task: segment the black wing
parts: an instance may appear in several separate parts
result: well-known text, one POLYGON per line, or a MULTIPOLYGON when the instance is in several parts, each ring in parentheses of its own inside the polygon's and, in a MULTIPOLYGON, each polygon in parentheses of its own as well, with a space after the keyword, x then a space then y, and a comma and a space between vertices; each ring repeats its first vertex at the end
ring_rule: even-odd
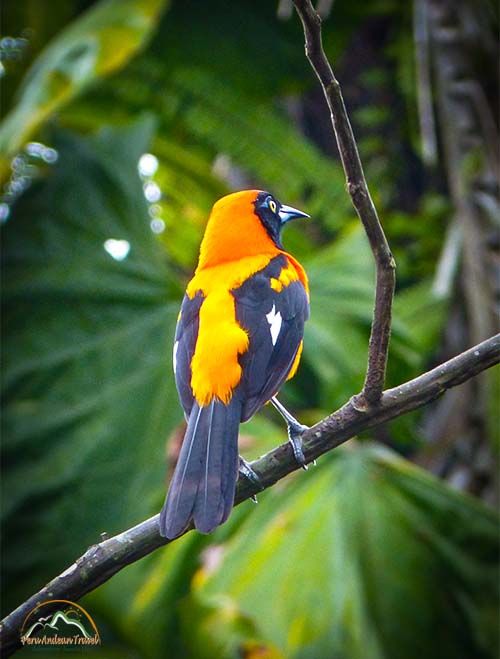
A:
POLYGON ((309 315, 309 306, 308 297, 302 282, 295 280, 278 292, 270 286, 270 278, 278 278, 282 268, 287 266, 286 256, 281 255, 274 258, 267 267, 254 275, 238 288, 233 290, 237 322, 249 333, 249 350, 239 358, 243 373, 238 389, 243 401, 242 421, 246 421, 277 392, 285 381, 292 366, 303 337, 304 323, 309 315))
POLYGON ((195 349, 199 326, 199 311, 204 298, 200 291, 191 300, 186 294, 183 300, 179 319, 177 324, 174 345, 174 368, 176 384, 182 406, 187 420, 193 406, 194 398, 191 386, 191 362, 195 349))

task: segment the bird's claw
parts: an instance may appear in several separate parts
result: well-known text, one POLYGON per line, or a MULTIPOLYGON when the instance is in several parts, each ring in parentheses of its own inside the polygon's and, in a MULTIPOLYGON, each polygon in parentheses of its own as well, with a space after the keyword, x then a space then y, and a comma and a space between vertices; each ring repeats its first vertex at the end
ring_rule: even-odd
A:
MULTIPOLYGON (((275 396, 271 398, 271 402, 287 423, 288 437, 293 449, 294 456, 297 462, 304 470, 308 469, 302 447, 302 435, 309 427, 298 422, 296 418, 291 415, 275 396)), ((314 460, 312 464, 316 464, 314 460)))
MULTIPOLYGON (((243 458, 239 455, 239 473, 245 477, 256 486, 261 490, 265 489, 264 488, 257 473, 253 470, 250 464, 243 458)), ((257 501, 254 494, 252 498, 256 504, 257 501)))
POLYGON ((306 471, 308 468, 302 446, 302 436, 305 431, 309 429, 309 427, 298 423, 294 424, 290 423, 288 426, 288 432, 289 442, 291 443, 295 459, 300 466, 306 471))

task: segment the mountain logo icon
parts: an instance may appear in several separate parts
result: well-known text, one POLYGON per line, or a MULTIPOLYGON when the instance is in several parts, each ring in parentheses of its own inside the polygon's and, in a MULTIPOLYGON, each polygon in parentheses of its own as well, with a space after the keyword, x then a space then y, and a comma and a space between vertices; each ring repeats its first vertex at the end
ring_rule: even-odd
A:
POLYGON ((101 641, 97 628, 90 614, 81 606, 68 600, 50 600, 38 604, 26 617, 21 628, 21 641, 23 645, 27 645, 34 648, 53 647, 57 646, 59 649, 100 645, 101 641))

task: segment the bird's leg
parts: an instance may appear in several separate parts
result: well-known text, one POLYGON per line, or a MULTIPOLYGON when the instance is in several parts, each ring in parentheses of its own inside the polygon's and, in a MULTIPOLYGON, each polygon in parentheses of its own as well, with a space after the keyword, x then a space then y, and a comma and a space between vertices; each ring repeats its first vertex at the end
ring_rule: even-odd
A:
MULTIPOLYGON (((264 488, 258 476, 249 463, 241 456, 239 456, 239 473, 245 477, 256 486, 261 490, 265 489, 264 488)), ((257 503, 256 495, 252 495, 251 499, 256 503, 257 503)))
POLYGON ((309 427, 300 423, 278 400, 275 396, 269 400, 285 420, 287 424, 288 436, 293 449, 295 459, 302 468, 306 470, 308 468, 302 448, 302 435, 309 427))

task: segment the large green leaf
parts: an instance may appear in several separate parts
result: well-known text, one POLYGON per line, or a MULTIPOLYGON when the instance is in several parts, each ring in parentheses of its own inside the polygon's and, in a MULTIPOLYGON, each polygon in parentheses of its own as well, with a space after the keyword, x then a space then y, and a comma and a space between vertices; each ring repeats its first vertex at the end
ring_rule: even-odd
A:
POLYGON ((171 370, 172 335, 181 294, 167 265, 165 253, 151 231, 137 164, 151 137, 152 122, 144 120, 129 129, 102 131, 98 136, 85 139, 55 133, 53 143, 59 151, 58 162, 46 179, 36 184, 13 206, 11 218, 3 228, 2 249, 4 369, 3 378, 3 493, 4 539, 3 561, 6 572, 4 606, 9 606, 61 569, 99 538, 100 531, 117 532, 157 511, 163 495, 166 438, 181 416, 171 370), (131 248, 125 260, 115 260, 103 247, 108 239, 128 242, 131 248))
POLYGON ((246 502, 234 510, 228 522, 209 537, 193 532, 123 572, 86 598, 85 603, 109 633, 109 643, 124 639, 143 657, 183 657, 195 659, 258 657, 366 659, 434 658, 444 659, 495 658, 498 602, 498 527, 495 515, 473 499, 457 492, 384 448, 364 444, 346 447, 321 460, 317 468, 295 475, 259 496, 259 506, 246 502))
POLYGON ((439 659, 462 659, 494 657, 497 646, 498 582, 498 528, 496 516, 474 500, 452 489, 383 448, 352 446, 334 453, 317 468, 293 481, 284 492, 272 491, 265 497, 232 538, 219 547, 219 561, 206 561, 204 570, 195 578, 191 599, 183 603, 185 643, 190 647, 189 657, 209 657, 215 647, 219 658, 239 657, 244 644, 260 642, 263 647, 279 648, 286 658, 333 657, 355 659, 418 659, 422 656, 439 659))
POLYGON ((150 35, 166 0, 101 0, 59 34, 38 58, 28 72, 19 92, 19 100, 2 124, 0 131, 0 152, 4 160, 1 166, 6 167, 6 159, 20 149, 27 140, 46 118, 92 82, 117 70, 139 49, 150 35))

